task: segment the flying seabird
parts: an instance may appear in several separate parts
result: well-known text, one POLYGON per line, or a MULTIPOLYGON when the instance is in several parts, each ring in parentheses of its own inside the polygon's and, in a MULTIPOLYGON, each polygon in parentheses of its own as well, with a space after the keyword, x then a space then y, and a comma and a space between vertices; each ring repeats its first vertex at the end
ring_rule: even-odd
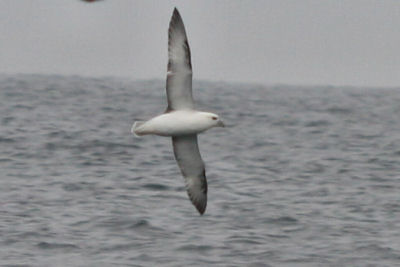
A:
POLYGON ((178 10, 175 8, 169 25, 168 38, 168 67, 166 87, 168 105, 165 112, 147 121, 136 121, 133 125, 131 130, 136 136, 140 136, 150 134, 172 137, 172 141, 175 158, 185 180, 186 187, 189 198, 200 214, 205 212, 207 201, 207 184, 205 172, 205 166, 199 151, 197 139, 197 134, 205 131, 213 127, 225 127, 217 114, 195 110, 192 94, 192 70, 190 50, 183 22, 178 10))

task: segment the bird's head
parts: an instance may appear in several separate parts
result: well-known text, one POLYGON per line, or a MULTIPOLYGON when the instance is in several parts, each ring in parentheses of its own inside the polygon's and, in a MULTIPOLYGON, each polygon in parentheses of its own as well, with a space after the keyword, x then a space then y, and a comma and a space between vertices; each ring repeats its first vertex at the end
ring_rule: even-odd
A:
POLYGON ((213 127, 225 127, 225 125, 222 120, 221 120, 217 114, 205 112, 203 114, 204 116, 211 126, 210 128, 213 127))

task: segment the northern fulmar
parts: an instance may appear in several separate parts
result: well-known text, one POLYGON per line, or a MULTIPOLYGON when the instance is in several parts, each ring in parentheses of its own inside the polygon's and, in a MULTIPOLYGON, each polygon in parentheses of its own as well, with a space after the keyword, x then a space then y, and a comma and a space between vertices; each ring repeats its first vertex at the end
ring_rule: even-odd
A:
POLYGON ((192 94, 192 74, 191 55, 183 21, 177 9, 175 8, 169 25, 168 38, 168 68, 166 85, 166 89, 168 105, 165 112, 147 121, 136 121, 133 125, 131 130, 136 136, 140 136, 150 134, 172 137, 174 155, 185 181, 187 191, 189 198, 200 214, 205 212, 207 201, 207 184, 205 172, 205 166, 199 151, 197 139, 197 134, 205 131, 213 127, 225 127, 217 114, 195 110, 192 94))

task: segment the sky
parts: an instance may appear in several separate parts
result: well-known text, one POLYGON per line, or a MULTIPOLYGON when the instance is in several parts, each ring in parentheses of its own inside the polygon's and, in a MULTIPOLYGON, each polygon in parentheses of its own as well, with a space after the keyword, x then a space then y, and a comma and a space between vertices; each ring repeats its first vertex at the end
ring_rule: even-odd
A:
POLYGON ((270 0, 183 0, 179 1, 165 0, 161 1, 107 0, 89 3, 78 0, 0 0, 0 74, 28 73, 96 76, 119 76, 134 79, 165 79, 167 64, 167 33, 168 25, 174 6, 178 8, 184 21, 192 53, 194 79, 234 82, 252 82, 270 85, 277 84, 306 85, 335 85, 400 87, 400 1, 378 0, 324 0, 270 0))

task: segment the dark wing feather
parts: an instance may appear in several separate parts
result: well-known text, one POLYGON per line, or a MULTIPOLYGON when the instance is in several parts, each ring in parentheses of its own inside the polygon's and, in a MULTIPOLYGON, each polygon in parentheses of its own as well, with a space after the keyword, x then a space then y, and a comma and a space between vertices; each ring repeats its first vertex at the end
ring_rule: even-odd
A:
POLYGON ((176 160, 185 179, 186 187, 188 195, 193 204, 202 215, 205 211, 207 202, 207 183, 205 173, 205 167, 199 151, 197 139, 197 135, 188 135, 182 136, 172 137, 174 153, 176 160))
POLYGON ((168 44, 168 70, 166 87, 168 103, 168 110, 193 109, 194 105, 192 94, 192 71, 190 50, 183 22, 178 10, 175 8, 169 25, 168 44))

